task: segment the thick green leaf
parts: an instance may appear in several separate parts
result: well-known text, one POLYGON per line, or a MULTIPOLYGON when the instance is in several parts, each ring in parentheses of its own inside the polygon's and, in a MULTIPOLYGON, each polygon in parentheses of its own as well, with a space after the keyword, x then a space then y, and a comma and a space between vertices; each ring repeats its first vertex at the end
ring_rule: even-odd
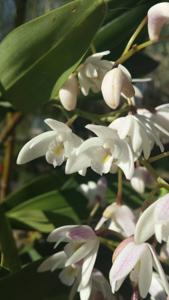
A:
POLYGON ((54 10, 19 27, 9 34, 2 42, 0 46, 0 55, 1 59, 0 66, 0 89, 2 98, 9 101, 18 109, 25 111, 31 111, 37 108, 50 99, 52 89, 55 83, 65 71, 69 69, 66 74, 67 76, 74 68, 85 53, 89 46, 105 15, 105 4, 103 0, 75 0, 75 1, 54 10))
POLYGON ((81 220, 87 217, 88 212, 86 208, 86 199, 79 193, 74 189, 72 190, 64 190, 59 192, 55 190, 47 193, 42 194, 38 196, 27 200, 15 206, 7 212, 7 216, 12 220, 15 220, 21 224, 23 224, 42 232, 50 232, 56 227, 68 224, 77 223, 81 223, 81 220))

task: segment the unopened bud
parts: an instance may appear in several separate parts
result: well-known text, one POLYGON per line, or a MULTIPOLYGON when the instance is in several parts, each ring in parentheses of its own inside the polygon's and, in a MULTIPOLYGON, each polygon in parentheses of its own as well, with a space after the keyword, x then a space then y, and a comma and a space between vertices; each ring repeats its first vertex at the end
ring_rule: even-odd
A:
POLYGON ((163 26, 169 22, 169 3, 167 2, 161 2, 163 3, 159 3, 151 7, 148 12, 148 31, 150 40, 157 41, 159 40, 160 33, 163 26))
POLYGON ((111 70, 112 71, 107 72, 103 79, 101 88, 103 96, 104 99, 106 103, 110 108, 115 109, 119 106, 121 94, 123 94, 127 97, 130 98, 134 96, 135 92, 131 81, 131 77, 128 71, 126 69, 126 73, 124 70, 125 68, 121 66, 118 66, 118 67, 111 70))
POLYGON ((77 102, 78 88, 78 82, 75 75, 72 74, 67 80, 64 84, 62 88, 59 91, 59 97, 61 102, 63 106, 66 110, 71 111, 75 109, 76 107, 77 102))

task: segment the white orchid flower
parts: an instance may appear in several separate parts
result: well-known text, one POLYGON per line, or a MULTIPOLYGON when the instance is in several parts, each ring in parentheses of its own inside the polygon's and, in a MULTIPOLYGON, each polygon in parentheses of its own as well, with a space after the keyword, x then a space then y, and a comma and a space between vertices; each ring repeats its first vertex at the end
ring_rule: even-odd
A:
POLYGON ((46 119, 45 122, 52 130, 43 133, 32 139, 23 146, 19 153, 17 160, 17 164, 23 164, 42 156, 45 156, 48 163, 52 164, 54 167, 59 166, 67 159, 69 160, 71 154, 74 150, 76 148, 81 144, 82 140, 76 135, 72 131, 67 125, 61 122, 57 121, 53 119, 46 119))
POLYGON ((88 57, 83 64, 79 67, 78 76, 80 87, 82 92, 86 97, 88 94, 90 89, 95 93, 99 92, 101 88, 101 83, 106 72, 110 70, 112 68, 113 64, 111 61, 103 60, 102 59, 103 56, 107 55, 111 52, 109 51, 103 51, 105 52, 96 53, 88 57))
POLYGON ((153 182, 153 178, 152 177, 145 167, 137 166, 139 167, 135 168, 134 173, 131 179, 130 183, 134 190, 141 194, 143 194, 145 191, 145 187, 152 186, 153 182))
POLYGON ((76 76, 73 74, 71 74, 62 87, 59 91, 59 97, 60 101, 65 109, 69 111, 71 111, 75 109, 76 108, 77 100, 78 90, 79 92, 78 82, 76 76))
POLYGON ((157 106, 154 111, 155 112, 150 112, 149 110, 145 109, 138 109, 137 111, 138 115, 143 116, 147 119, 145 120, 152 125, 151 126, 158 137, 158 138, 163 144, 169 141, 169 132, 168 128, 169 112, 169 106, 168 104, 164 104, 164 105, 157 106))
POLYGON ((63 271, 60 275, 60 279, 65 282, 67 281, 69 285, 73 283, 74 279, 77 275, 78 271, 77 269, 80 268, 81 272, 80 277, 79 289, 84 288, 89 282, 94 265, 96 259, 99 246, 99 240, 92 229, 88 226, 83 225, 81 226, 74 225, 70 226, 64 226, 54 230, 49 236, 48 239, 49 242, 56 242, 55 248, 61 242, 67 242, 63 252, 60 252, 53 255, 41 264, 39 271, 43 271, 51 269, 52 271, 59 267, 69 268, 63 271), (67 270, 69 274, 70 268, 73 272, 72 276, 69 279, 67 272, 67 270), (62 260, 59 258, 63 256, 62 260))
MULTIPOLYGON (((138 285, 139 292, 142 298, 145 298, 148 294, 152 279, 153 267, 155 267, 161 279, 162 284, 167 294, 169 293, 169 288, 167 280, 161 265, 157 257, 155 252, 152 247, 148 243, 144 243, 138 244, 130 238, 123 248, 120 244, 118 247, 121 248, 116 250, 118 253, 115 258, 114 262, 109 275, 110 283, 112 288, 112 292, 115 293, 120 288, 126 277, 130 274, 130 278, 134 283, 138 285)), ((124 244, 124 240, 122 243, 124 244)))
POLYGON ((141 216, 138 221, 135 232, 135 238, 136 242, 143 242, 149 239, 155 233, 157 241, 160 243, 163 241, 169 243, 169 194, 166 194, 166 195, 160 198, 146 209, 141 216))
POLYGON ((88 199, 88 207, 90 208, 94 207, 96 203, 99 203, 101 207, 104 207, 106 204, 106 200, 107 182, 105 178, 106 177, 101 177, 97 182, 97 183, 93 181, 90 181, 86 184, 81 184, 79 188, 79 191, 82 192, 84 196, 88 199))
POLYGON ((164 148, 158 136, 157 130, 156 129, 150 119, 146 116, 142 114, 136 114, 134 115, 130 114, 126 116, 118 118, 109 125, 109 127, 115 130, 117 130, 119 137, 123 140, 127 140, 128 142, 131 146, 135 155, 135 158, 138 158, 141 154, 143 152, 145 158, 148 159, 150 155, 152 149, 155 143, 159 146, 161 151, 164 151, 164 148))
POLYGON ((148 11, 148 31, 150 40, 154 41, 158 41, 160 36, 160 31, 161 33, 162 28, 165 24, 169 23, 169 3, 167 2, 161 2, 151 7, 148 11))
POLYGON ((167 298, 164 288, 162 284, 161 278, 159 276, 156 272, 153 272, 151 284, 150 286, 149 293, 151 296, 151 300, 166 300, 167 298))
POLYGON ((120 98, 122 94, 123 95, 128 98, 134 97, 135 93, 135 92, 134 88, 132 84, 132 79, 130 74, 127 69, 123 66, 122 65, 118 65, 118 67, 116 67, 106 73, 103 79, 101 88, 103 96, 104 99, 106 103, 110 108, 115 109, 119 106, 120 102, 120 98))
POLYGON ((91 278, 89 283, 85 288, 80 290, 80 299, 83 300, 106 300, 115 300, 116 298, 112 294, 110 286, 106 279, 103 275, 99 270, 94 269, 92 273, 91 278))
POLYGON ((117 171, 117 167, 122 169, 127 179, 130 179, 132 176, 134 171, 133 154, 127 142, 120 139, 115 130, 105 126, 95 125, 87 125, 86 127, 97 135, 97 137, 90 138, 84 142, 82 144, 76 151, 76 152, 66 166, 66 173, 71 173, 76 172, 84 168, 90 167, 96 172, 101 175, 105 173, 117 171))
POLYGON ((135 217, 133 213, 129 207, 125 205, 119 205, 115 203, 114 203, 110 205, 104 210, 102 218, 100 220, 96 226, 95 230, 98 230, 105 222, 109 221, 108 229, 109 227, 109 229, 119 233, 123 236, 125 237, 129 237, 134 234, 135 226, 135 217))

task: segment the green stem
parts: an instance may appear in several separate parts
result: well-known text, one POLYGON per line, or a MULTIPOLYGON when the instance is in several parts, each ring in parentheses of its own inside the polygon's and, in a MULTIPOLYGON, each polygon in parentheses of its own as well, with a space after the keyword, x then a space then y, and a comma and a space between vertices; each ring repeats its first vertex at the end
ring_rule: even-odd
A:
POLYGON ((154 44, 154 41, 151 41, 149 40, 139 45, 133 45, 133 47, 126 53, 119 58, 116 62, 116 64, 121 64, 123 63, 136 53, 153 44, 154 44))
POLYGON ((126 46, 122 54, 123 57, 129 50, 137 37, 143 28, 147 21, 147 15, 141 22, 131 37, 126 46))
POLYGON ((118 189, 116 199, 116 203, 119 205, 123 204, 122 203, 122 192, 123 182, 122 173, 121 169, 118 169, 118 189))
POLYGON ((0 216, 0 241, 2 256, 1 261, 1 265, 7 268, 12 272, 16 272, 20 270, 20 263, 19 259, 15 242, 13 237, 12 228, 11 229, 10 223, 8 219, 5 215, 6 214, 1 213, 0 216))
POLYGON ((169 151, 165 152, 164 152, 158 155, 151 157, 150 157, 148 161, 150 162, 154 162, 159 160, 163 158, 165 158, 169 156, 169 151))

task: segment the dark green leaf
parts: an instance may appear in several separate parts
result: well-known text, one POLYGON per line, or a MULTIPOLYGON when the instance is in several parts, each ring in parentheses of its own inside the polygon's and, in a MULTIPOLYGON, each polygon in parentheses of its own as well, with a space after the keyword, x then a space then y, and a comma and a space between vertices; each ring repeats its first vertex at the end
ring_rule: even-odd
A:
POLYGON ((0 280, 0 284, 1 298, 4 300, 44 300, 56 299, 61 300, 67 300, 68 296, 69 288, 61 284, 58 278, 58 272, 52 272, 38 273, 37 270, 39 263, 33 263, 14 275, 10 276, 0 280))

